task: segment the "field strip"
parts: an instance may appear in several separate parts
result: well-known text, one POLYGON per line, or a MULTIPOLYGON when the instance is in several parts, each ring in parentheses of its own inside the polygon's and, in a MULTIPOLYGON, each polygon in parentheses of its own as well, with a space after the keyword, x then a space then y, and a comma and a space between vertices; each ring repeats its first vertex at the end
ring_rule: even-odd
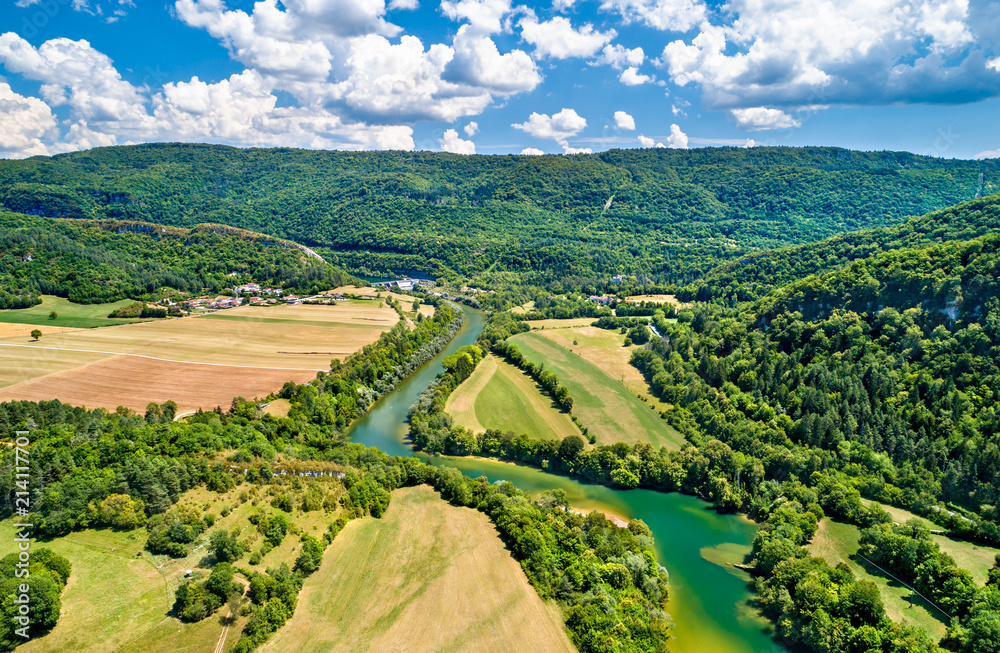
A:
POLYGON ((475 402, 479 395, 498 371, 497 360, 490 353, 477 367, 471 376, 460 386, 461 390, 457 389, 451 394, 446 403, 445 410, 453 415, 464 426, 477 433, 485 432, 485 428, 478 420, 475 408, 475 402))
POLYGON ((259 369, 289 371, 327 371, 327 369, 288 368, 280 367, 270 367, 243 365, 198 362, 194 361, 183 361, 171 359, 161 358, 138 354, 110 351, 41 346, 0 343, 0 346, 7 347, 18 347, 32 349, 39 349, 91 353, 96 353, 120 356, 125 356, 141 358, 158 361, 190 365, 197 365, 251 369, 259 369))

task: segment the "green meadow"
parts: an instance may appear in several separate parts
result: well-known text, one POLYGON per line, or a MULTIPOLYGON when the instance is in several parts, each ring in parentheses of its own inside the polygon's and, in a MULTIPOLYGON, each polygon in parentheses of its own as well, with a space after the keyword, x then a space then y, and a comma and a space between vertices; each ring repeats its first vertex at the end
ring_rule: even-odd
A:
POLYGON ((596 444, 631 443, 646 442, 658 449, 662 446, 678 450, 684 442, 683 437, 668 425, 648 403, 642 401, 627 387, 601 368, 535 332, 518 334, 511 339, 526 358, 535 364, 544 364, 546 369, 554 372, 573 398, 573 411, 581 422, 596 438, 596 444))

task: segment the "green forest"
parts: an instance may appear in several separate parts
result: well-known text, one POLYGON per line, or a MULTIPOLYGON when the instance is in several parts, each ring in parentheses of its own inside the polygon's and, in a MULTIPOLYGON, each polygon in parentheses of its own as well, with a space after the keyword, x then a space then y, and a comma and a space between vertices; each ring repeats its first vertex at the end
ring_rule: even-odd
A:
POLYGON ((351 282, 353 277, 325 262, 309 256, 291 242, 208 223, 189 229, 142 222, 52 219, 0 211, 0 309, 25 308, 39 304, 41 294, 58 295, 76 303, 108 303, 127 298, 142 299, 165 296, 173 292, 186 293, 215 292, 250 281, 301 292, 324 290, 351 282))
POLYGON ((1000 190, 1000 164, 995 160, 971 161, 937 159, 899 152, 856 152, 835 148, 709 148, 693 150, 615 150, 589 155, 528 157, 514 156, 465 156, 425 152, 325 152, 285 149, 241 149, 210 145, 151 144, 109 148, 17 161, 0 161, 0 204, 13 212, 52 217, 143 221, 187 227, 206 222, 226 224, 294 240, 328 255, 331 262, 353 270, 410 270, 497 286, 550 285, 557 289, 597 285, 618 274, 634 276, 646 283, 686 285, 701 278, 715 264, 763 249, 812 242, 846 232, 882 227, 1000 190))

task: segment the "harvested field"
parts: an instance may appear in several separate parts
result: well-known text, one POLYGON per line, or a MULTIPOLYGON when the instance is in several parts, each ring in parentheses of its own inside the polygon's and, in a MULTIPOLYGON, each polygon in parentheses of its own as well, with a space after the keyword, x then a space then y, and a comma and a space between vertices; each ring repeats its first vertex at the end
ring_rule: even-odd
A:
POLYGON ((647 402, 642 401, 613 374, 620 374, 619 370, 606 370, 554 342, 537 330, 515 335, 510 341, 516 344, 526 359, 537 365, 543 363, 546 369, 556 373, 560 383, 566 387, 574 401, 573 411, 580 421, 597 440, 597 444, 612 444, 618 442, 634 443, 645 442, 656 448, 663 446, 679 450, 685 439, 667 424, 647 402))
POLYGON ((84 352, 67 352, 48 349, 2 346, 13 343, 24 344, 21 338, 0 340, 0 389, 48 375, 69 370, 107 358, 108 354, 84 352))
POLYGON ((0 339, 31 340, 30 334, 34 330, 39 330, 44 335, 56 333, 63 333, 75 330, 73 328, 48 325, 36 325, 23 323, 5 322, 0 322, 0 339))
POLYGON ((588 326, 594 323, 597 318, 581 318, 559 319, 551 318, 553 319, 533 320, 526 322, 532 330, 541 329, 552 329, 573 328, 583 326, 588 326))
MULTIPOLYGON (((341 293, 355 295, 363 297, 369 297, 376 302, 379 296, 384 299, 391 298, 402 303, 404 311, 412 313, 414 300, 418 298, 394 292, 390 292, 380 288, 370 287, 343 286, 326 292, 329 293, 341 293)), ((427 305, 421 305, 420 311, 425 317, 433 315, 434 310, 433 306, 427 305)))
POLYGON ((0 339, 0 398, 37 400, 57 398, 65 402, 113 409, 120 404, 141 411, 151 401, 175 400, 181 411, 228 406, 233 396, 261 397, 279 389, 287 381, 306 382, 320 370, 327 370, 333 358, 343 359, 372 341, 399 321, 393 309, 361 302, 331 306, 283 305, 268 307, 247 306, 199 316, 50 334, 33 343, 20 338, 0 339))
POLYGON ((579 430, 568 415, 553 405, 553 401, 541 391, 533 380, 521 371, 489 354, 477 367, 471 376, 451 394, 445 408, 455 419, 455 423, 478 433, 491 429, 513 432, 517 434, 525 433, 535 438, 546 439, 561 439, 569 435, 580 435, 579 430))
POLYGON ((646 401, 658 411, 669 410, 672 406, 659 400, 651 394, 649 387, 639 370, 629 363, 633 350, 642 349, 641 345, 624 346, 625 335, 615 331, 589 326, 539 330, 537 333, 568 349, 613 376, 617 375, 620 381, 632 392, 645 397, 646 401))
POLYGON ((228 407, 233 397, 240 396, 247 398, 263 397, 276 390, 289 380, 304 383, 315 378, 316 372, 307 370, 274 370, 171 362, 118 355, 0 389, 0 401, 58 399, 65 403, 93 408, 101 407, 113 410, 121 405, 142 412, 149 402, 176 401, 179 413, 200 409, 210 410, 216 406, 228 407))
POLYGON ((686 304, 677 300, 675 296, 670 294, 648 294, 644 295, 637 295, 626 298, 625 302, 630 303, 651 302, 661 304, 672 304, 677 307, 684 308, 692 306, 688 303, 686 304))
POLYGON ((306 580, 295 614, 261 651, 266 652, 370 651, 379 653, 436 651, 505 652, 533 652, 574 651, 556 610, 546 605, 529 584, 519 564, 511 557, 486 516, 472 509, 450 506, 427 486, 396 490, 384 518, 351 521, 326 552, 321 568, 306 580))

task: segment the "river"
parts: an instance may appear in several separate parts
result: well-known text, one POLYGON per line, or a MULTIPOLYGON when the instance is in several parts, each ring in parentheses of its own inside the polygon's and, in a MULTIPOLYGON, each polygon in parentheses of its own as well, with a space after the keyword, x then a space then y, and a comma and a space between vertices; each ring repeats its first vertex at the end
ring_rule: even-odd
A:
MULTIPOLYGON (((671 650, 675 653, 752 653, 784 650, 767 634, 768 623, 750 608, 752 595, 749 575, 730 564, 745 561, 757 526, 742 516, 716 514, 700 499, 675 493, 661 493, 648 490, 616 490, 600 485, 588 484, 525 466, 484 459, 435 456, 429 462, 454 467, 473 478, 486 475, 492 482, 504 478, 530 494, 557 488, 565 489, 572 507, 579 510, 597 509, 618 517, 642 519, 653 532, 657 556, 670 575, 670 601, 668 609, 675 623, 671 650)), ((475 342, 485 323, 482 312, 463 306, 465 324, 446 349, 377 402, 370 412, 354 424, 348 433, 354 441, 383 450, 390 455, 411 456, 415 453, 405 440, 407 410, 442 369, 442 359, 464 345, 475 342)))

